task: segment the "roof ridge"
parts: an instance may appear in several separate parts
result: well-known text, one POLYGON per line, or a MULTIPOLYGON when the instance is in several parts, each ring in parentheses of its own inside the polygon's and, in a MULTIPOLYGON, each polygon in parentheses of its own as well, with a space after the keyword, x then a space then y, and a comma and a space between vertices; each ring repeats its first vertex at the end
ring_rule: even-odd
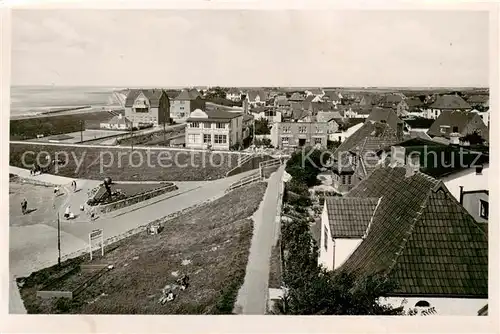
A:
POLYGON ((420 210, 419 210, 414 218, 412 223, 409 228, 405 233, 407 235, 403 239, 399 247, 398 251, 394 255, 396 256, 392 260, 392 262, 386 271, 385 276, 386 280, 394 267, 397 263, 397 261, 403 252, 404 248, 405 248, 407 243, 413 232, 417 223, 420 219, 426 207, 429 200, 430 196, 433 191, 433 188, 427 192, 427 195, 424 200, 420 206, 420 210))
POLYGON ((381 201, 383 198, 383 196, 382 196, 379 198, 374 210, 373 211, 372 215, 370 219, 370 221, 364 235, 363 235, 362 239, 364 240, 367 236, 371 228, 373 221, 373 219, 381 202, 381 201))

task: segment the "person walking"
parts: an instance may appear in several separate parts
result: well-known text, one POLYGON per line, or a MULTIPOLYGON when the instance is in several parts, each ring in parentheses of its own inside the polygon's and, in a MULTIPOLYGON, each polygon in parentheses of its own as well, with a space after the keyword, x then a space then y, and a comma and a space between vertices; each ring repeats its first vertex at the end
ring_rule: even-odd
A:
POLYGON ((76 192, 77 185, 75 180, 73 180, 72 183, 73 191, 76 192))
POLYGON ((70 215, 70 206, 68 206, 65 211, 64 216, 67 220, 68 219, 70 215))
POLYGON ((27 201, 28 200, 24 199, 23 200, 21 203, 22 214, 25 215, 27 211, 27 201))

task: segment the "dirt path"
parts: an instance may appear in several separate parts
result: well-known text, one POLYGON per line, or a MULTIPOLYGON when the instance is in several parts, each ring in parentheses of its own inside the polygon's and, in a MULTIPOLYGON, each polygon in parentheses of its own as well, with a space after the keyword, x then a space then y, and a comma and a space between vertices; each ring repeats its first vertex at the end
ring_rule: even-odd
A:
POLYGON ((253 235, 244 283, 239 291, 235 309, 237 313, 249 315, 264 315, 266 310, 270 259, 272 247, 275 241, 276 225, 275 219, 277 212, 277 204, 278 194, 285 166, 281 166, 276 172, 272 174, 269 180, 267 189, 262 202, 253 217, 255 223, 253 235))

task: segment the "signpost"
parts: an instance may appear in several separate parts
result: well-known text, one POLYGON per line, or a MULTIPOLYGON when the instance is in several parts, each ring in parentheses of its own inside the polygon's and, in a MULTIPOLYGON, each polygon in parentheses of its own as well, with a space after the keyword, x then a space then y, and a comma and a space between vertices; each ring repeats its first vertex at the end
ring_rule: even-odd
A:
POLYGON ((104 256, 104 247, 103 230, 101 229, 96 229, 89 233, 89 243, 90 259, 92 262, 92 241, 100 239, 101 251, 101 256, 104 256))

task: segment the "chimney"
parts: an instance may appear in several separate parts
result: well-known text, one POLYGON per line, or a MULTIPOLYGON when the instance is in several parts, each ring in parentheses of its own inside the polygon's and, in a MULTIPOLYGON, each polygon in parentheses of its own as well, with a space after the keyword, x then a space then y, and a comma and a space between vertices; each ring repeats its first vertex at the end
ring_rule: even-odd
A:
POLYGON ((463 195, 464 197, 463 190, 463 186, 459 186, 460 190, 460 204, 463 204, 463 195))
POLYGON ((405 165, 405 148, 401 146, 392 146, 391 149, 391 166, 394 167, 398 166, 400 167, 405 165))
POLYGON ((460 134, 455 132, 450 134, 450 144, 453 145, 459 145, 460 143, 460 134))
POLYGON ((401 141, 403 140, 404 127, 404 123, 401 121, 397 123, 397 127, 396 134, 398 140, 401 141))
POLYGON ((122 119, 122 114, 118 114, 118 119, 122 119))
POLYGON ((414 174, 420 170, 420 154, 418 153, 412 153, 407 157, 405 166, 406 172, 406 177, 409 177, 414 175, 414 174))

